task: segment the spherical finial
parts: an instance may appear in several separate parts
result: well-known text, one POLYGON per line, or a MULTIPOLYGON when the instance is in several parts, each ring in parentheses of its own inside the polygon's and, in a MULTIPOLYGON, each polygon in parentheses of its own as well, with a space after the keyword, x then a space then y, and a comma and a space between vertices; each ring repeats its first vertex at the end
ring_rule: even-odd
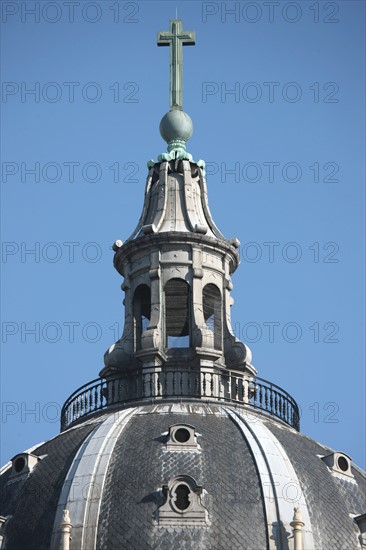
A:
POLYGON ((193 123, 189 115, 183 111, 179 110, 172 110, 164 115, 160 123, 160 133, 163 139, 168 143, 174 140, 183 140, 185 143, 190 138, 193 132, 193 123))

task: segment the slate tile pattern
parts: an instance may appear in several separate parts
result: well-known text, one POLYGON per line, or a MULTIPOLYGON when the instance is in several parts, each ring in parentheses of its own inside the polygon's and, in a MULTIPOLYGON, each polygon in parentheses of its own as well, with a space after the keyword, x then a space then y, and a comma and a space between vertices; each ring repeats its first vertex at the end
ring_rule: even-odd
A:
POLYGON ((268 548, 263 503, 258 477, 251 453, 240 431, 226 414, 219 416, 220 408, 213 406, 199 407, 206 414, 194 414, 195 406, 190 405, 191 413, 187 414, 154 412, 154 408, 143 407, 146 414, 138 414, 133 417, 118 440, 111 459, 101 506, 97 550, 166 550, 175 548, 205 550, 255 550, 268 548), (208 511, 209 523, 207 527, 158 526, 156 510, 163 501, 159 489, 173 477, 180 474, 191 475, 204 490, 202 501, 208 511), (164 434, 172 424, 185 423, 195 426, 201 451, 166 451, 164 434))
POLYGON ((41 460, 37 464, 26 480, 22 480, 7 485, 10 469, 2 478, 0 516, 13 516, 6 525, 7 541, 6 550, 49 550, 58 500, 66 474, 81 443, 96 426, 90 423, 63 433, 32 451, 36 456, 48 455, 41 460))
MULTIPOLYGON (((97 550, 170 550, 174 548, 186 550, 265 550, 268 546, 265 525, 266 521, 258 475, 250 450, 242 434, 220 406, 190 403, 181 407, 187 413, 179 412, 173 404, 143 406, 122 431, 112 455, 101 504, 97 545, 97 550), (162 502, 161 486, 178 474, 191 475, 203 489, 202 502, 208 512, 208 527, 159 526, 157 511, 162 502), (179 423, 194 425, 198 434, 199 451, 167 451, 165 446, 166 434, 170 426, 179 423)), ((298 476, 311 518, 316 550, 358 550, 359 531, 352 517, 366 512, 366 475, 356 467, 352 467, 354 481, 332 475, 319 456, 333 452, 302 434, 271 420, 265 419, 265 423, 282 444, 298 476)), ((66 474, 79 447, 90 432, 105 419, 105 415, 65 432, 33 451, 38 456, 46 455, 27 478, 9 484, 10 469, 0 479, 0 516, 12 516, 7 525, 7 550, 49 550, 55 514, 60 493, 66 474)))
POLYGON ((313 440, 286 427, 281 427, 275 422, 266 420, 266 425, 278 439, 285 449, 298 476, 308 509, 313 529, 316 550, 327 550, 331 549, 344 550, 356 550, 359 531, 352 518, 349 514, 360 514, 366 512, 365 476, 357 471, 356 475, 357 485, 346 479, 340 479, 331 474, 326 465, 318 455, 326 455, 331 453, 332 451, 313 440))

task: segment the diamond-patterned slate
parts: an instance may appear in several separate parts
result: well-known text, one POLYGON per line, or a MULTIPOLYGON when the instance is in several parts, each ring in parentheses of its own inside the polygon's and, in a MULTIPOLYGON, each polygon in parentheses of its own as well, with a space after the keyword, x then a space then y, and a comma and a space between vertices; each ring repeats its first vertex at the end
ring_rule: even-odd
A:
POLYGON ((167 550, 175 548, 205 550, 255 550, 267 548, 264 511, 258 476, 252 457, 246 442, 235 424, 225 415, 218 416, 219 408, 211 407, 203 414, 156 413, 153 408, 149 414, 135 415, 120 436, 115 448, 107 475, 100 514, 98 550, 107 550, 115 548, 122 550, 167 550), (202 501, 208 511, 209 523, 208 527, 191 527, 159 526, 156 521, 156 510, 162 501, 159 489, 173 477, 180 474, 191 475, 205 491, 202 501), (195 426, 201 451, 166 451, 162 433, 167 432, 169 427, 180 422, 195 426))
POLYGON ((67 431, 32 451, 37 456, 47 455, 38 462, 34 469, 24 481, 21 480, 15 484, 6 485, 10 471, 3 476, 4 480, 2 487, 0 515, 5 516, 11 515, 13 517, 6 523, 6 550, 49 550, 58 500, 64 480, 75 454, 85 437, 95 428, 95 424, 87 424, 67 431))
POLYGON ((316 550, 327 550, 331 549, 344 550, 354 550, 358 549, 357 540, 359 532, 349 513, 360 514, 366 512, 365 491, 365 484, 366 478, 358 472, 356 476, 357 484, 334 476, 318 455, 326 455, 331 453, 332 451, 313 440, 286 427, 279 427, 277 423, 272 421, 267 421, 266 425, 274 434, 283 446, 289 457, 299 479, 308 509, 314 533, 314 538, 316 545, 316 550))
MULTIPOLYGON (((264 550, 268 548, 263 501, 256 466, 250 450, 241 432, 220 406, 194 403, 179 406, 167 403, 159 406, 142 406, 121 433, 114 449, 108 470, 100 510, 97 546, 98 550, 231 550, 264 550), (209 524, 205 527, 158 526, 156 512, 162 501, 161 486, 180 473, 190 475, 203 487, 202 503, 208 511, 209 524), (164 434, 172 424, 187 423, 196 427, 200 451, 166 451, 164 434)), ((365 512, 366 475, 353 466, 354 481, 332 475, 318 455, 328 454, 332 451, 306 436, 262 416, 267 426, 282 444, 298 476, 309 511, 312 524, 316 550, 354 550, 358 548, 358 529, 352 517, 365 512)), ((40 461, 28 478, 8 485, 9 471, 5 472, 0 479, 1 503, 0 516, 13 516, 7 525, 7 550, 49 550, 55 514, 60 493, 67 472, 78 449, 85 438, 106 416, 79 425, 37 448, 33 453, 47 456, 40 461)))

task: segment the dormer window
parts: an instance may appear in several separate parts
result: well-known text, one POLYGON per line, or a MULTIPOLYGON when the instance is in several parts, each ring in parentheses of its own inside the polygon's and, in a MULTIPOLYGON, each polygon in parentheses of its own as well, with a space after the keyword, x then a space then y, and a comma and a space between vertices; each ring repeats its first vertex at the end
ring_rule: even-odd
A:
POLYGON ((352 461, 350 457, 343 453, 339 452, 335 452, 321 458, 333 473, 340 474, 352 478, 354 477, 352 473, 351 466, 352 461))
POLYGON ((199 448, 197 441, 197 437, 193 426, 186 424, 178 424, 170 427, 169 430, 168 437, 166 445, 167 445, 167 450, 179 451, 190 450, 195 450, 199 448))
POLYGON ((165 500, 158 510, 157 514, 159 525, 169 525, 192 527, 207 526, 207 511, 201 502, 203 491, 202 486, 197 485, 196 481, 191 477, 187 475, 180 475, 170 480, 167 485, 164 485, 162 489, 165 500))
POLYGON ((10 476, 12 478, 28 475, 33 469, 41 458, 30 453, 21 453, 17 455, 12 459, 12 468, 10 476))

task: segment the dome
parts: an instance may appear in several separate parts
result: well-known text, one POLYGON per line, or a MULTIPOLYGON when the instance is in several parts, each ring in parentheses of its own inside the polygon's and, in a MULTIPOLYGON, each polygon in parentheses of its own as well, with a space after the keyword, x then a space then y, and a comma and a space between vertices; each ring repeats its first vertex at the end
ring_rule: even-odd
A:
MULTIPOLYGON (((171 240, 174 232, 195 233, 200 236, 204 235, 213 239, 227 242, 236 248, 240 245, 233 239, 227 241, 215 224, 210 211, 207 198, 207 184, 204 172, 200 166, 187 160, 166 162, 156 163, 150 168, 146 183, 145 198, 142 212, 137 226, 131 236, 127 239, 126 243, 141 236, 156 233, 168 233, 171 240), (164 202, 160 200, 164 196, 164 202)), ((121 242, 121 253, 124 248, 121 242)))
POLYGON ((35 448, 30 452, 38 460, 32 471, 26 475, 14 472, 14 461, 5 467, 1 477, 3 500, 2 516, 8 518, 5 529, 7 549, 47 550, 59 548, 62 511, 68 509, 72 526, 70 549, 131 550, 186 548, 221 550, 254 550, 269 548, 292 549, 292 523, 295 505, 300 508, 303 522, 303 549, 358 549, 360 532, 354 519, 364 511, 365 475, 352 464, 349 472, 335 471, 328 459, 335 453, 280 421, 258 412, 224 403, 165 402, 130 407, 94 417, 71 427, 50 441, 35 448), (184 487, 188 495, 187 508, 184 499, 184 487))

